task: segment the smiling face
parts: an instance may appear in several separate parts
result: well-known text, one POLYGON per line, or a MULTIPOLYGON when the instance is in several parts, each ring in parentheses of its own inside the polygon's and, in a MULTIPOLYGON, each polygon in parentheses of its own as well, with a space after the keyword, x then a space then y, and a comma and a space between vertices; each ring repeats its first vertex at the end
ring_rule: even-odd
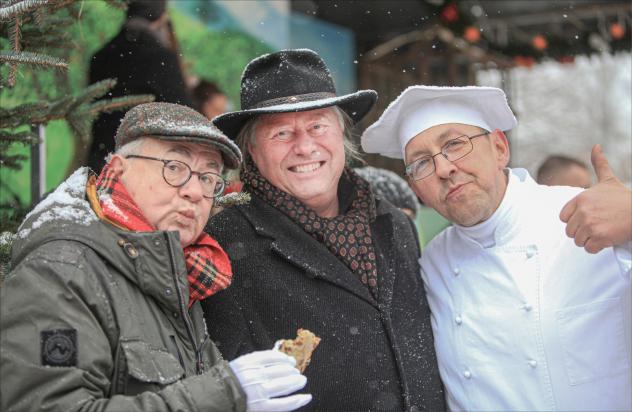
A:
POLYGON ((338 202, 337 193, 338 183, 345 165, 343 130, 337 115, 331 107, 317 110, 267 115, 261 117, 256 128, 254 144, 248 144, 248 150, 260 172, 271 184, 293 196, 324 217, 332 217, 338 215, 338 202))
MULTIPOLYGON (((164 231, 179 231, 182 247, 193 244, 200 235, 208 220, 214 199, 205 198, 197 175, 193 175, 187 183, 180 187, 169 186, 163 177, 163 163, 155 160, 132 158, 126 159, 116 154, 111 161, 112 170, 119 175, 122 183, 145 217, 156 229, 164 231)), ((220 152, 205 145, 167 141, 156 139, 147 139, 138 152, 134 154, 169 160, 176 160, 186 163, 193 171, 221 173, 223 162, 220 152)))
MULTIPOLYGON (((434 209, 448 220, 462 226, 473 226, 489 218, 498 207, 504 195, 507 183, 507 177, 504 170, 509 161, 509 145, 503 132, 497 130, 487 135, 472 139, 473 151, 466 156, 452 163, 441 155, 434 157, 436 168, 435 173, 423 179, 411 182, 412 188, 424 204, 434 209)), ((427 129, 412 139, 405 148, 406 165, 423 156, 437 154, 446 141, 463 135, 471 136, 481 133, 481 128, 456 123, 439 125, 427 129)))

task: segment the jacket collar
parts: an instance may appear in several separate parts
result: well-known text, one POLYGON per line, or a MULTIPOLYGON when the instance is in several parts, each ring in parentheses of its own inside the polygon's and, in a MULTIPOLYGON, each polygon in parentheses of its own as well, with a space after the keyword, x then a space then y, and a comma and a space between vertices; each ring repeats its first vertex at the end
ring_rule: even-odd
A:
MULTIPOLYGON (((272 239, 271 248, 272 252, 302 270, 304 275, 313 279, 319 279, 333 284, 340 287, 375 306, 390 306, 394 276, 385 277, 379 275, 378 282, 379 303, 373 298, 367 286, 363 285, 354 273, 322 244, 312 237, 282 213, 266 203, 255 195, 252 195, 250 204, 237 207, 254 228, 257 234, 272 239)), ((371 225, 377 257, 378 273, 384 273, 380 269, 386 265, 393 268, 394 250, 394 243, 392 227, 392 217, 389 211, 385 210, 378 201, 376 219, 371 225)))
POLYGON ((28 215, 18 232, 18 236, 12 250, 12 266, 14 267, 32 251, 46 243, 59 240, 79 242, 89 247, 109 266, 120 273, 144 292, 172 310, 179 309, 181 297, 186 304, 189 298, 189 292, 186 268, 180 243, 175 232, 132 232, 121 229, 99 219, 92 209, 86 195, 88 172, 86 167, 77 171, 46 198, 28 215))

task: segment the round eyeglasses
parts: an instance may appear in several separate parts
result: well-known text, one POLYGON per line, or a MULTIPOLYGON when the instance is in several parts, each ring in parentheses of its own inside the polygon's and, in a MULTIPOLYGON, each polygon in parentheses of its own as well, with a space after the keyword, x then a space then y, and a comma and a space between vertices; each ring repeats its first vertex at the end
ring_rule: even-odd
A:
POLYGON ((166 183, 173 187, 179 187, 183 186, 190 180, 192 175, 197 175, 201 186, 203 190, 203 196, 209 199, 221 196, 226 185, 226 181, 218 174, 211 172, 200 172, 192 171, 189 165, 183 162, 176 160, 171 160, 139 155, 129 155, 124 158, 134 158, 158 161, 163 163, 162 175, 166 183))
POLYGON ((448 141, 441 147, 441 151, 433 155, 424 156, 414 160, 410 164, 406 165, 405 172, 408 177, 414 181, 423 179, 433 174, 436 169, 436 165, 435 156, 442 155, 447 161, 454 162, 461 159, 471 153, 473 149, 472 139, 489 134, 489 132, 486 132, 471 136, 462 135, 448 141))

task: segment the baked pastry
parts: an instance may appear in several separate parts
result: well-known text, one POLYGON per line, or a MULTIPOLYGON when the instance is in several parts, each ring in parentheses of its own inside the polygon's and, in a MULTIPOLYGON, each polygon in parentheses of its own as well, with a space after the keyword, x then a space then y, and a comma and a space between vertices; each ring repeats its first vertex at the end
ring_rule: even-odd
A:
POLYGON ((297 330, 297 336, 294 340, 286 339, 281 341, 279 348, 280 351, 295 358, 296 362, 296 367, 302 374, 310 362, 312 353, 319 343, 321 339, 309 330, 301 328, 297 330))

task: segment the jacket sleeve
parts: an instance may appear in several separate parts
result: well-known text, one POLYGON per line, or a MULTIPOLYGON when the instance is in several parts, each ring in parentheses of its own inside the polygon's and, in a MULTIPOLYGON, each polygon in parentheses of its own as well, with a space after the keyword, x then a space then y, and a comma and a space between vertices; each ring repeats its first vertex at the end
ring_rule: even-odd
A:
POLYGON ((632 241, 625 242, 625 244, 614 246, 613 251, 618 264, 622 274, 623 278, 630 282, 632 275, 632 241))
POLYGON ((117 340, 111 308, 103 290, 95 279, 94 266, 85 256, 85 252, 77 252, 77 246, 61 242, 51 242, 28 255, 6 278, 0 290, 2 311, 0 319, 1 339, 1 410, 6 411, 200 411, 245 411, 245 398, 236 378, 226 362, 219 363, 204 374, 185 378, 154 392, 144 392, 135 396, 109 395, 114 367, 114 349, 117 340), (55 348, 46 337, 56 333, 64 335, 69 343, 64 351, 73 350, 64 366, 47 366, 55 348), (74 248, 74 255, 68 248, 74 248))

